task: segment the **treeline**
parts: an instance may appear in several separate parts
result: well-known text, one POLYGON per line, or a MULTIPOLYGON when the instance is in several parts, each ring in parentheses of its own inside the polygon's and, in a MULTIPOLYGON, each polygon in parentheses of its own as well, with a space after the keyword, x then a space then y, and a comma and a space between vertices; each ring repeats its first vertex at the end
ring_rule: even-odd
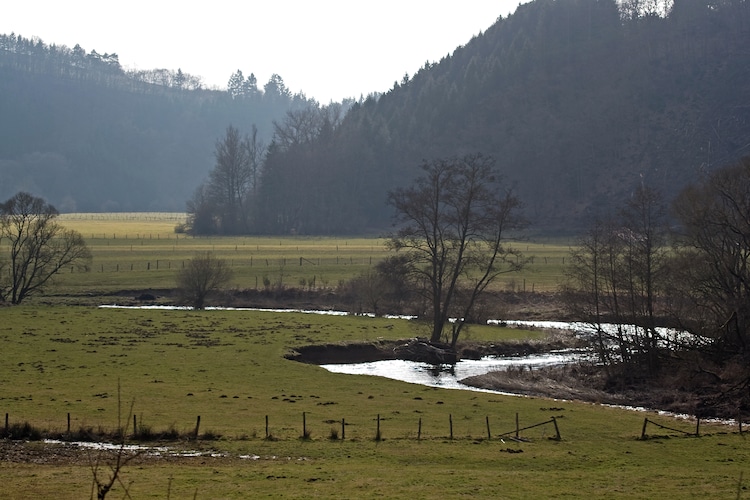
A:
POLYGON ((72 49, 64 45, 48 44, 38 38, 28 38, 12 33, 9 35, 0 33, 0 51, 4 68, 27 73, 78 80, 93 81, 103 84, 143 91, 155 91, 154 86, 190 90, 198 90, 204 88, 200 77, 177 71, 162 69, 124 71, 120 64, 117 53, 100 54, 95 50, 88 52, 78 44, 72 49))
POLYGON ((385 202, 388 191, 412 180, 420 161, 477 152, 492 156, 525 203, 528 216, 538 230, 570 232, 585 225, 586 220, 628 199, 643 182, 672 197, 689 182, 716 167, 730 163, 750 151, 750 92, 745 82, 750 78, 750 8, 747 1, 616 2, 612 0, 537 0, 525 5, 437 63, 428 62, 414 75, 405 75, 389 92, 360 101, 336 124, 300 111, 278 121, 263 168, 254 230, 262 232, 321 234, 371 231, 388 226, 389 216, 385 202))

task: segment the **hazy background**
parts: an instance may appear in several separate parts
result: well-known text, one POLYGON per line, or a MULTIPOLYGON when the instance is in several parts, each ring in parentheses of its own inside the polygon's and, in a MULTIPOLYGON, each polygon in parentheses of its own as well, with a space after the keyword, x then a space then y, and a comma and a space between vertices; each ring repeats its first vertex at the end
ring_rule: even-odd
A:
POLYGON ((202 78, 206 85, 224 88, 231 74, 239 69, 247 76, 252 72, 260 82, 266 82, 273 73, 280 74, 292 92, 302 92, 324 104, 348 97, 358 98, 371 92, 385 92, 406 73, 412 75, 427 61, 436 62, 491 26, 501 14, 504 18, 516 9, 519 0, 408 1, 390 0, 371 2, 288 0, 284 2, 221 0, 199 3, 164 0, 136 0, 121 2, 39 0, 32 2, 5 2, 0 17, 0 33, 39 37, 47 43, 73 47, 78 43, 88 52, 117 53, 124 69, 177 69, 202 78))

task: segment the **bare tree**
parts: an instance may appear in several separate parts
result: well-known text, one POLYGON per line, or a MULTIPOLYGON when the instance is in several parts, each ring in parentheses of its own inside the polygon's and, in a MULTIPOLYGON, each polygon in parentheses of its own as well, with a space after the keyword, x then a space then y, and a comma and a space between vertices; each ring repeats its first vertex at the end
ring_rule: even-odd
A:
POLYGON ((121 386, 118 378, 117 396, 118 406, 118 422, 116 434, 119 442, 113 458, 108 465, 109 474, 102 471, 102 459, 105 455, 109 455, 111 451, 106 449, 100 451, 94 458, 89 450, 89 465, 92 475, 92 488, 91 499, 96 491, 96 500, 104 500, 116 483, 120 484, 126 498, 131 498, 129 492, 129 486, 122 481, 122 473, 125 466, 134 459, 143 454, 143 450, 129 451, 126 446, 126 428, 133 413, 134 399, 130 404, 130 410, 124 422, 121 417, 121 386))
POLYGON ((520 203, 512 193, 501 188, 499 175, 494 168, 494 160, 479 153, 462 157, 423 163, 421 167, 424 173, 411 187, 390 192, 389 201, 396 211, 395 220, 399 228, 388 240, 389 248, 406 252, 409 257, 408 271, 411 277, 426 284, 425 290, 431 305, 432 323, 431 342, 441 341, 445 325, 453 318, 450 342, 453 348, 466 321, 470 320, 476 300, 497 277, 504 273, 520 269, 524 263, 516 251, 504 244, 508 233, 525 225, 518 214, 520 203))
POLYGON ((660 336, 657 327, 656 309, 658 297, 662 295, 665 289, 667 267, 667 255, 666 236, 668 232, 666 221, 666 207, 661 194, 657 191, 644 186, 639 186, 620 214, 623 224, 623 231, 620 236, 625 245, 624 266, 627 278, 622 280, 628 284, 627 289, 628 310, 632 316, 629 322, 637 327, 634 332, 636 345, 647 364, 650 371, 655 372, 657 368, 660 336))
POLYGON ((683 325, 698 337, 708 341, 729 354, 740 353, 746 356, 750 353, 750 157, 746 157, 733 166, 716 171, 702 184, 685 189, 675 201, 674 210, 681 224, 681 260, 689 265, 679 266, 682 299, 688 301, 690 314, 684 317, 683 325))
MULTIPOLYGON (((592 325, 595 332, 594 345, 603 366, 607 368, 611 362, 610 349, 612 335, 604 325, 619 311, 619 283, 616 263, 620 260, 621 246, 610 224, 597 219, 584 235, 580 237, 571 251, 571 257, 565 270, 566 280, 562 287, 563 297, 569 311, 577 318, 592 325)), ((622 358, 627 359, 627 347, 622 341, 624 337, 619 334, 619 345, 622 358)))
POLYGON ((7 278, 4 266, 0 282, 0 299, 17 305, 33 294, 42 290, 60 270, 69 266, 86 267, 91 258, 91 254, 79 232, 65 229, 54 220, 59 213, 53 206, 42 199, 25 192, 20 192, 0 205, 0 239, 7 239, 10 250, 9 254, 7 278))
POLYGON ((666 240, 667 230, 664 205, 660 193, 640 185, 616 217, 605 222, 596 221, 571 252, 571 259, 566 270, 568 280, 564 288, 568 308, 579 321, 589 322, 596 330, 596 348, 603 364, 618 361, 625 365, 636 363, 655 374, 659 366, 660 336, 657 326, 658 302, 665 297, 668 264, 666 240), (609 350, 613 344, 617 350, 617 357, 612 357, 609 350), (611 323, 615 326, 604 328, 604 323, 611 323))
POLYGON ((320 109, 314 106, 309 106, 304 108, 287 111, 282 123, 274 122, 274 139, 278 145, 284 149, 289 149, 293 147, 305 144, 311 144, 321 131, 321 127, 323 122, 324 114, 320 109))
POLYGON ((196 309, 203 309, 208 295, 229 283, 233 274, 231 269, 225 260, 216 258, 209 252, 196 254, 178 274, 177 282, 182 298, 196 309))
POLYGON ((236 234, 247 231, 247 193, 250 191, 253 179, 249 155, 248 138, 242 138, 238 129, 228 126, 224 139, 217 140, 215 150, 216 164, 210 175, 208 189, 210 196, 218 210, 218 215, 221 222, 220 233, 236 234))
POLYGON ((259 182, 261 175, 262 166, 265 159, 266 151, 266 145, 264 141, 258 137, 258 130, 256 125, 253 125, 250 133, 245 142, 247 150, 249 174, 249 190, 245 195, 250 197, 253 201, 257 200, 259 182))
POLYGON ((216 141, 215 152, 216 163, 209 175, 209 179, 199 186, 192 197, 187 203, 188 220, 187 227, 192 234, 245 234, 249 232, 253 214, 253 204, 256 203, 257 189, 265 156, 265 144, 258 136, 257 126, 253 125, 251 135, 242 137, 238 130, 232 126, 228 127, 224 138, 216 141))

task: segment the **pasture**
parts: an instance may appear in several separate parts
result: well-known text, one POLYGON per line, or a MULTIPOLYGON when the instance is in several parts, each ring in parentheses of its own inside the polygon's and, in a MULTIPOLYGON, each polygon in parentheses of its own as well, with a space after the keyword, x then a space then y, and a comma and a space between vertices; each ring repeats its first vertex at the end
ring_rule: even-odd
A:
MULTIPOLYGON (((173 288, 177 271, 197 252, 211 251, 218 257, 226 259, 234 271, 232 286, 238 289, 259 289, 265 286, 274 286, 317 289, 335 289, 339 284, 368 271, 378 262, 390 254, 383 238, 344 237, 196 237, 175 233, 174 227, 185 220, 184 214, 147 213, 143 214, 64 214, 57 219, 66 227, 81 232, 94 255, 89 272, 82 273, 72 270, 61 273, 57 282, 62 293, 81 293, 94 294, 121 289, 173 288)), ((522 272, 505 274, 494 285, 494 289, 527 291, 556 291, 563 275, 563 267, 569 248, 566 242, 510 241, 509 245, 522 251, 530 261, 522 272)))
MULTIPOLYGON (((305 345, 402 339, 416 335, 413 323, 396 319, 250 311, 144 310, 55 305, 34 301, 20 306, 0 308, 0 410, 11 426, 25 422, 52 433, 66 434, 69 415, 71 431, 132 429, 130 418, 137 417, 138 431, 173 432, 181 437, 164 444, 175 449, 203 452, 196 457, 135 460, 121 472, 131 498, 242 498, 255 497, 314 498, 546 498, 550 497, 637 498, 745 498, 749 448, 737 426, 702 422, 699 438, 692 420, 584 403, 425 387, 385 379, 331 373, 320 367, 288 360, 284 354, 305 345), (645 417, 674 430, 649 427, 649 439, 640 439, 645 417), (521 431, 516 441, 514 429, 549 422, 553 416, 559 427, 560 440, 549 423, 521 431), (189 438, 200 418, 199 439, 189 438)), ((138 215, 127 218, 110 216, 62 215, 60 221, 83 234, 95 255, 89 273, 63 272, 56 292, 89 293, 174 287, 175 272, 197 251, 211 250, 234 263, 236 288, 253 288, 257 279, 280 279, 281 285, 331 287, 366 270, 387 254, 379 238, 193 238, 173 232, 180 215, 138 215)), ((104 457, 93 451, 77 462, 46 457, 24 462, 0 456, 0 476, 5 481, 0 498, 84 498, 90 494, 91 466, 104 457)), ((509 277, 500 286, 552 291, 557 286, 567 248, 566 243, 516 242, 535 261, 521 274, 509 277)), ((466 338, 491 342, 538 337, 541 333, 487 326, 472 326, 466 338)), ((118 484, 107 498, 125 498, 124 487, 118 484)), ((45 445, 30 444, 31 451, 45 445)))
MULTIPOLYGON (((148 461, 125 467, 122 477, 133 498, 230 498, 261 496, 293 498, 421 498, 473 496, 483 498, 602 497, 641 498, 734 497, 745 488, 742 479, 750 452, 736 427, 703 423, 700 438, 655 428, 648 433, 660 437, 640 441, 644 417, 688 433, 695 431, 695 423, 669 417, 581 403, 432 388, 365 376, 334 375, 323 368, 284 359, 285 352, 302 345, 403 338, 414 334, 406 320, 268 312, 107 309, 84 306, 25 306, 3 308, 0 407, 13 423, 26 421, 39 428, 65 434, 69 413, 72 430, 129 427, 130 405, 140 424, 158 432, 175 429, 183 438, 169 446, 215 454, 180 460, 148 461), (558 422, 561 439, 556 441, 554 428, 548 424, 520 432, 521 442, 512 439, 517 417, 522 428, 551 420, 558 422), (186 441, 200 415, 200 439, 186 441), (345 440, 339 429, 345 420, 345 440), (381 440, 375 439, 379 421, 381 440)), ((0 461, 0 475, 6 480, 2 498, 82 498, 89 492, 92 463, 100 457, 96 452, 80 463, 20 463, 0 461)), ((493 327, 473 328, 472 338, 496 341, 539 334, 493 327)), ((121 485, 109 496, 123 498, 121 485)))

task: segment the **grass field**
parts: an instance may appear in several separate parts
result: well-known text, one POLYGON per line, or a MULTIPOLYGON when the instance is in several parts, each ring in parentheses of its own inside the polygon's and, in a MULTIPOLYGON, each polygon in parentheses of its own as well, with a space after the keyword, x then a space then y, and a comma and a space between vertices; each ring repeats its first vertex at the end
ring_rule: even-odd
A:
MULTIPOLYGON (((414 334, 405 320, 244 311, 179 311, 22 306, 2 309, 0 337, 3 347, 0 374, 0 406, 12 423, 26 421, 48 430, 64 432, 69 412, 74 430, 83 427, 114 429, 131 403, 139 422, 158 431, 172 429, 188 434, 201 416, 201 433, 220 435, 222 439, 184 443, 189 448, 222 451, 230 456, 126 467, 123 476, 133 498, 165 498, 168 488, 174 498, 241 498, 264 496, 292 498, 422 498, 470 496, 488 498, 601 497, 646 498, 735 497, 741 486, 750 450, 736 428, 712 424, 702 424, 702 437, 689 437, 653 427, 649 432, 663 438, 640 440, 644 413, 579 403, 430 388, 372 377, 332 374, 319 367, 286 360, 283 354, 299 345, 400 338, 414 334), (551 440, 555 429, 548 424, 521 432, 525 443, 498 436, 514 430, 517 414, 522 427, 557 419, 562 440, 551 440), (329 439, 344 418, 347 439, 329 439), (265 416, 274 440, 265 439, 265 416), (258 455, 256 460, 239 460, 238 455, 258 455), (379 415, 382 441, 375 440, 379 415), (454 440, 449 438, 449 420, 453 421, 454 440), (304 417, 309 439, 302 439, 304 417)), ((86 495, 92 477, 88 464, 36 465, 0 462, 0 475, 5 481, 2 498, 80 498, 86 495)), ((498 341, 526 333, 493 327, 473 329, 472 338, 498 341)), ((673 428, 694 432, 695 423, 649 413, 648 418, 673 428)), ((122 487, 110 495, 122 498, 122 487)))
MULTIPOLYGON (((366 271, 389 254, 382 238, 265 237, 195 237, 174 233, 175 226, 184 220, 184 214, 64 214, 58 220, 67 227, 79 231, 85 238, 94 256, 89 273, 63 272, 57 281, 63 291, 94 294, 115 287, 122 289, 169 288, 174 286, 176 273, 196 252, 209 251, 229 262, 234 272, 233 287, 244 289, 263 288, 264 282, 289 287, 335 288, 338 284, 366 271)), ((523 272, 505 275, 493 286, 497 289, 529 291, 549 291, 557 289, 563 274, 563 265, 569 249, 568 243, 556 241, 549 243, 518 241, 509 244, 522 251, 531 261, 523 272)))
MULTIPOLYGON (((125 467, 122 476, 132 498, 461 498, 746 498, 750 448, 737 427, 703 422, 700 437, 686 435, 696 430, 695 421, 584 403, 431 388, 384 379, 331 373, 317 366, 286 360, 284 354, 303 345, 404 338, 414 335, 413 326, 406 320, 268 312, 108 309, 86 306, 51 306, 32 301, 27 305, 0 308, 0 411, 13 424, 25 422, 48 431, 65 432, 69 414, 72 429, 114 429, 128 417, 130 404, 139 424, 158 432, 173 429, 185 436, 193 430, 200 415, 200 440, 170 444, 190 449, 221 452, 222 456, 140 463, 125 467), (649 427, 650 439, 640 440, 644 417, 675 430, 649 427), (512 440, 517 418, 521 427, 546 423, 521 432, 522 441, 512 440), (553 440, 552 416, 558 423, 561 439, 553 440), (341 439, 341 419, 345 420, 345 439, 341 439), (382 439, 375 440, 379 421, 382 439)), ((314 277, 318 286, 347 279, 386 255, 381 240, 360 238, 187 238, 172 231, 180 216, 165 214, 124 219, 110 216, 62 216, 63 223, 84 233, 95 257, 90 273, 64 273, 59 286, 76 292, 172 287, 176 269, 197 250, 209 249, 235 262, 237 287, 254 287, 254 276, 280 276, 291 284, 314 277)), ((81 499, 90 495, 92 454, 89 463, 44 462, 19 463, 0 456, 1 498, 81 499)), ((551 290, 561 273, 566 244, 518 243, 535 261, 512 286, 551 290)), ((470 328, 471 339, 493 342, 541 334, 487 326, 470 328)), ((125 498, 121 484, 107 498, 125 498)))

